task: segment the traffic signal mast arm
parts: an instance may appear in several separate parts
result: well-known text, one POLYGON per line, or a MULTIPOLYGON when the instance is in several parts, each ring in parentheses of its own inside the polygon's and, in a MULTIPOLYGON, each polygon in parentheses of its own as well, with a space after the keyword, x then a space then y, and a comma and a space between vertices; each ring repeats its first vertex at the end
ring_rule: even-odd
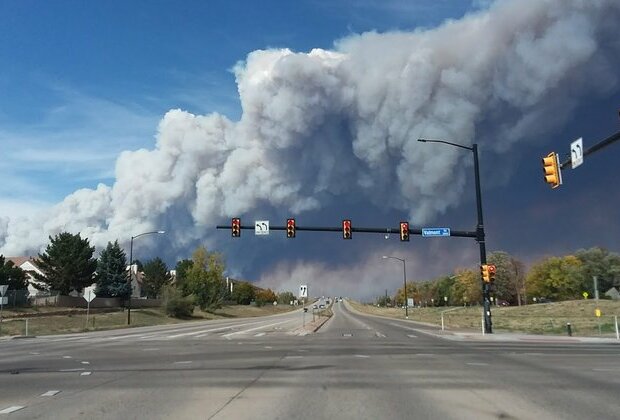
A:
MULTIPOLYGON (((388 228, 379 228, 357 227, 351 226, 351 232, 358 233, 368 233, 391 234, 400 234, 400 227, 388 228)), ((329 232, 337 232, 342 233, 342 226, 332 227, 323 227, 309 226, 305 227, 297 225, 295 229, 297 232, 302 231, 329 232)), ((460 237, 477 238, 477 231, 464 231, 454 230, 450 229, 450 237, 460 237)), ((269 225, 269 231, 287 231, 287 225, 277 226, 269 225)), ((409 235, 422 235, 422 228, 413 228, 409 227, 409 235)), ((240 225, 240 230, 255 230, 255 225, 240 225)), ((231 225, 217 225, 215 229, 231 229, 231 225)))
MULTIPOLYGON (((583 155, 584 157, 588 155, 592 154, 609 145, 619 140, 620 140, 620 130, 614 134, 594 145, 584 151, 583 155)), ((565 161, 560 164, 560 169, 564 169, 569 166, 572 162, 570 155, 565 161)))

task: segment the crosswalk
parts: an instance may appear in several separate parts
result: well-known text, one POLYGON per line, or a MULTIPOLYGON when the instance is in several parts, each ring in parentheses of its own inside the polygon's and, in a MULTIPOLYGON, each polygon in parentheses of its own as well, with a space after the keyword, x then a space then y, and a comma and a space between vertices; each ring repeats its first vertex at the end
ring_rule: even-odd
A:
POLYGON ((297 319, 286 319, 275 322, 269 320, 238 322, 232 322, 218 325, 214 324, 205 324, 194 326, 168 326, 164 328, 152 329, 129 332, 125 330, 121 332, 100 332, 73 334, 54 336, 40 336, 38 340, 49 342, 109 343, 124 342, 173 341, 185 340, 218 339, 222 340, 264 338, 274 336, 290 336, 303 335, 297 319))

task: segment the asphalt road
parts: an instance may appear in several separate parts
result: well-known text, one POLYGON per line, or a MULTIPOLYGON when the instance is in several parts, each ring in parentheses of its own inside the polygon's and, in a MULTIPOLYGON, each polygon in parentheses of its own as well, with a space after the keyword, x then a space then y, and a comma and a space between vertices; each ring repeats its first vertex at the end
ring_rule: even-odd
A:
POLYGON ((595 419, 620 418, 620 346, 613 344, 479 341, 450 341, 436 336, 436 330, 412 322, 366 316, 353 312, 342 302, 334 305, 334 315, 317 334, 299 335, 302 319, 301 311, 258 319, 224 320, 178 325, 28 339, 0 341, 0 418, 23 419, 332 419, 519 418, 595 419))

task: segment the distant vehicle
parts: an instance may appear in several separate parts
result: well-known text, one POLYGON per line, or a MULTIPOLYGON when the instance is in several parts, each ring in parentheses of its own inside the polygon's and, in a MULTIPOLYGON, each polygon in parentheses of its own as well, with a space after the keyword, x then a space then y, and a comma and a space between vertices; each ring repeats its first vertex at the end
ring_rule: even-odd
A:
POLYGON ((315 305, 313 305, 313 309, 318 309, 318 307, 315 303, 315 305))
POLYGON ((325 307, 325 305, 324 304, 320 304, 319 307, 320 309, 324 309, 325 307))

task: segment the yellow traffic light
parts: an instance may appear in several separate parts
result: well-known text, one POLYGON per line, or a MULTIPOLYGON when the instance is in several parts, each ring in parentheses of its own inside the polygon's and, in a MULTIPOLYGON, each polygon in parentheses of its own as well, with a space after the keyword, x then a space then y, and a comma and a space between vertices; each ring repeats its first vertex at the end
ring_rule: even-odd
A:
POLYGON ((489 267, 487 264, 483 264, 482 266, 481 264, 481 273, 483 281, 483 282, 488 283, 490 282, 489 267))
POLYGON ((552 188, 558 188, 562 183, 561 171, 558 154, 554 152, 552 152, 542 159, 543 167, 545 178, 545 182, 551 185, 552 188))

